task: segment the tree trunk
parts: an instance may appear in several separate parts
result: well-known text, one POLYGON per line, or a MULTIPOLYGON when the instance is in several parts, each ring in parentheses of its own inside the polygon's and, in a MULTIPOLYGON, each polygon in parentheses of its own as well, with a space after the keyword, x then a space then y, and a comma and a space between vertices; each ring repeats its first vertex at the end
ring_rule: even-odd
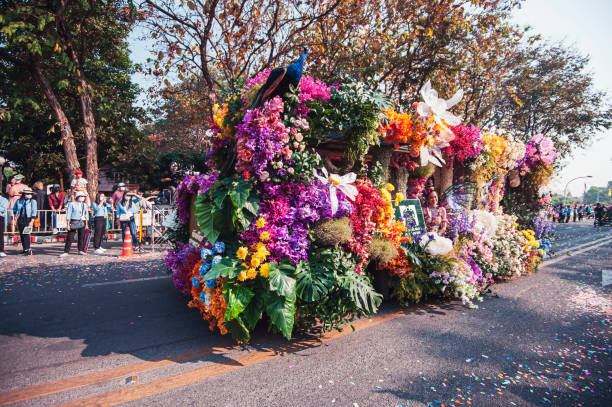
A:
POLYGON ((34 60, 31 64, 32 73, 35 79, 42 90, 52 110, 53 115, 60 127, 61 141, 66 159, 68 172, 70 177, 74 176, 74 172, 80 167, 77 157, 76 149, 74 141, 74 137, 68 120, 50 84, 44 75, 38 61, 34 60))
POLYGON ((407 188, 407 184, 409 176, 409 170, 405 167, 401 167, 399 168, 395 168, 391 169, 391 182, 395 187, 396 193, 401 193, 405 198, 406 196, 407 188))
MULTIPOLYGON (((91 100, 88 91, 83 91, 80 96, 83 119, 83 125, 85 134, 87 158, 86 169, 88 182, 87 187, 88 192, 92 201, 94 200, 98 191, 98 182, 99 172, 97 156, 97 138, 95 126, 95 122, 91 100)), ((87 85, 83 79, 81 78, 82 87, 87 85)))
POLYGON ((381 164, 383 171, 382 175, 382 179, 384 182, 388 182, 390 178, 390 164, 393 153, 393 147, 376 146, 372 148, 372 165, 378 162, 381 164))
POLYGON ((97 139, 95 123, 91 98, 90 89, 85 78, 83 68, 85 61, 87 49, 85 45, 85 37, 81 38, 82 46, 81 59, 77 54, 74 42, 68 29, 64 14, 67 4, 67 0, 62 0, 58 9, 55 13, 57 30, 67 45, 66 49, 71 61, 76 68, 74 72, 79 88, 79 94, 84 132, 86 144, 86 166, 87 190, 91 200, 94 200, 98 191, 98 179, 99 173, 97 157, 97 139))

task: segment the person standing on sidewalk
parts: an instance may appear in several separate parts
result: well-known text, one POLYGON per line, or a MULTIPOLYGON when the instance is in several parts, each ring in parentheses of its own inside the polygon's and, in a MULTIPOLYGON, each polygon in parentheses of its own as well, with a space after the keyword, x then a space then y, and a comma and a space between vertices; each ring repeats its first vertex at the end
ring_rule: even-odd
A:
POLYGON ((107 218, 108 214, 112 212, 112 205, 106 201, 106 197, 103 193, 99 193, 95 203, 92 204, 92 210, 94 218, 94 254, 103 254, 106 250, 100 246, 106 232, 107 218))
POLYGON ((22 255, 32 255, 32 251, 30 245, 31 230, 33 226, 37 213, 37 204, 33 197, 34 191, 28 188, 22 191, 20 198, 13 207, 13 214, 16 219, 17 224, 23 249, 22 255))
POLYGON ((8 217, 8 199, 3 196, 5 195, 0 192, 0 257, 5 257, 7 256, 4 250, 4 232, 6 224, 8 217))
POLYGON ((48 204, 52 212, 52 220, 53 234, 57 234, 57 219, 59 214, 64 211, 64 207, 65 195, 63 191, 60 191, 60 186, 56 184, 52 189, 52 193, 48 197, 48 204))
MULTIPOLYGON (((14 185, 13 182, 10 187, 8 192, 9 198, 9 211, 12 211, 16 203, 19 199, 23 190, 28 189, 28 186, 22 182, 23 178, 24 178, 22 174, 18 174, 13 177, 15 181, 14 185)), ((16 219, 13 217, 11 220, 11 232, 14 236, 16 225, 16 219)))
POLYGON ((124 240, 127 227, 129 227, 132 238, 133 246, 134 249, 140 250, 136 233, 135 215, 140 212, 140 206, 137 204, 138 200, 135 193, 131 192, 124 193, 123 199, 119 203, 117 207, 117 216, 121 225, 122 235, 122 240, 124 240))
MULTIPOLYGON (((42 182, 38 181, 33 184, 34 192, 34 199, 36 200, 37 204, 39 224, 39 227, 42 228, 42 231, 46 231, 47 219, 47 195, 42 182)), ((36 220, 35 223, 36 226, 36 220)))
POLYGON ((89 211, 89 207, 86 202, 86 193, 80 191, 75 194, 75 201, 69 202, 66 212, 66 227, 68 232, 66 238, 64 252, 59 257, 64 257, 68 255, 70 250, 71 244, 75 234, 77 234, 78 255, 87 255, 84 249, 85 235, 85 230, 88 229, 89 211))

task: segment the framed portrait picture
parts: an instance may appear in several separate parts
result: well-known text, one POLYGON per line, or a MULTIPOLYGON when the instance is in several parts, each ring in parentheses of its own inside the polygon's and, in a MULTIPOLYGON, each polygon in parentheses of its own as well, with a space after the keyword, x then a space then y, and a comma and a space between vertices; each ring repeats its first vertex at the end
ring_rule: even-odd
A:
POLYGON ((414 226, 409 230, 414 230, 425 229, 425 223, 421 205, 420 200, 416 199, 409 199, 401 201, 395 209, 395 215, 397 219, 401 219, 407 226, 414 224, 414 226))

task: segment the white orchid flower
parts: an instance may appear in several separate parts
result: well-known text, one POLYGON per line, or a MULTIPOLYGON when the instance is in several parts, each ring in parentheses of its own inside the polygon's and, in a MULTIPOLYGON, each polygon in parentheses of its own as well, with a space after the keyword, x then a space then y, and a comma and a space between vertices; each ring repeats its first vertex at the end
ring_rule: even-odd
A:
POLYGON ((442 152, 442 148, 446 147, 450 144, 443 142, 441 143, 437 143, 430 147, 426 146, 422 146, 420 152, 420 156, 421 166, 425 166, 430 162, 438 167, 442 167, 446 163, 443 157, 442 152))
POLYGON ((428 80, 420 91, 423 101, 417 104, 417 113, 422 117, 428 117, 433 114, 435 122, 446 128, 445 123, 452 126, 460 125, 461 119, 447 111, 452 107, 458 103, 463 98, 463 90, 458 90, 450 99, 446 100, 439 98, 436 90, 431 87, 431 82, 428 80))
POLYGON ((322 168, 323 176, 319 175, 316 171, 314 173, 315 177, 319 179, 322 183, 329 186, 332 215, 333 215, 338 211, 338 206, 337 189, 341 190, 349 199, 354 201, 358 194, 358 190, 353 184, 356 180, 356 174, 352 172, 341 176, 337 174, 329 174, 325 167, 322 168))

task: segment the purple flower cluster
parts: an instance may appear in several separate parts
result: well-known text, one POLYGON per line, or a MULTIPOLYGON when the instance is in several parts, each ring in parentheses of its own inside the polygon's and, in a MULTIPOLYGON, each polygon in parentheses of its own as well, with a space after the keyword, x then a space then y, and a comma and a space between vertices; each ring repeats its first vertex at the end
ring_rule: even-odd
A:
POLYGON ((533 229, 535 233, 535 238, 540 239, 543 237, 550 235, 554 231, 555 227, 553 223, 549 222, 547 218, 545 213, 539 213, 534 220, 533 229))
MULTIPOLYGON (((294 264, 302 260, 307 261, 307 252, 310 246, 310 241, 308 237, 308 226, 321 219, 332 218, 329 192, 329 188, 316 179, 305 185, 291 180, 280 184, 264 183, 261 192, 262 199, 259 209, 259 216, 264 218, 266 222, 264 230, 270 233, 270 240, 266 243, 267 249, 271 252, 269 259, 273 261, 280 261, 284 258, 288 258, 294 264)), ((354 207, 341 191, 337 191, 339 206, 338 211, 334 214, 335 218, 348 216, 354 207)), ((258 241, 261 230, 253 224, 249 229, 242 233, 240 237, 246 244, 251 245, 258 241)))
POLYGON ((460 235, 464 235, 470 233, 474 227, 476 221, 475 217, 467 213, 463 212, 448 212, 448 225, 446 233, 446 236, 450 238, 454 241, 459 238, 460 235))
POLYGON ((283 101, 279 96, 265 102, 263 108, 259 109, 249 110, 240 124, 236 126, 237 131, 236 136, 237 143, 236 147, 237 153, 237 160, 236 169, 237 173, 252 172, 263 181, 267 180, 271 174, 270 171, 275 170, 275 175, 282 176, 287 174, 286 164, 290 164, 290 160, 292 153, 288 145, 289 139, 289 130, 282 122, 281 115, 284 109, 283 101))
POLYGON ((177 251, 169 250, 165 260, 166 265, 171 272, 173 283, 176 289, 184 294, 188 294, 191 290, 191 271, 193 267, 198 260, 200 255, 200 248, 193 245, 180 242, 177 242, 177 251))
POLYGON ((186 224, 189 222, 191 197, 198 193, 205 193, 214 183, 217 179, 218 175, 213 173, 214 174, 208 174, 192 176, 190 175, 185 177, 178 186, 176 196, 176 208, 179 219, 182 224, 186 224))

